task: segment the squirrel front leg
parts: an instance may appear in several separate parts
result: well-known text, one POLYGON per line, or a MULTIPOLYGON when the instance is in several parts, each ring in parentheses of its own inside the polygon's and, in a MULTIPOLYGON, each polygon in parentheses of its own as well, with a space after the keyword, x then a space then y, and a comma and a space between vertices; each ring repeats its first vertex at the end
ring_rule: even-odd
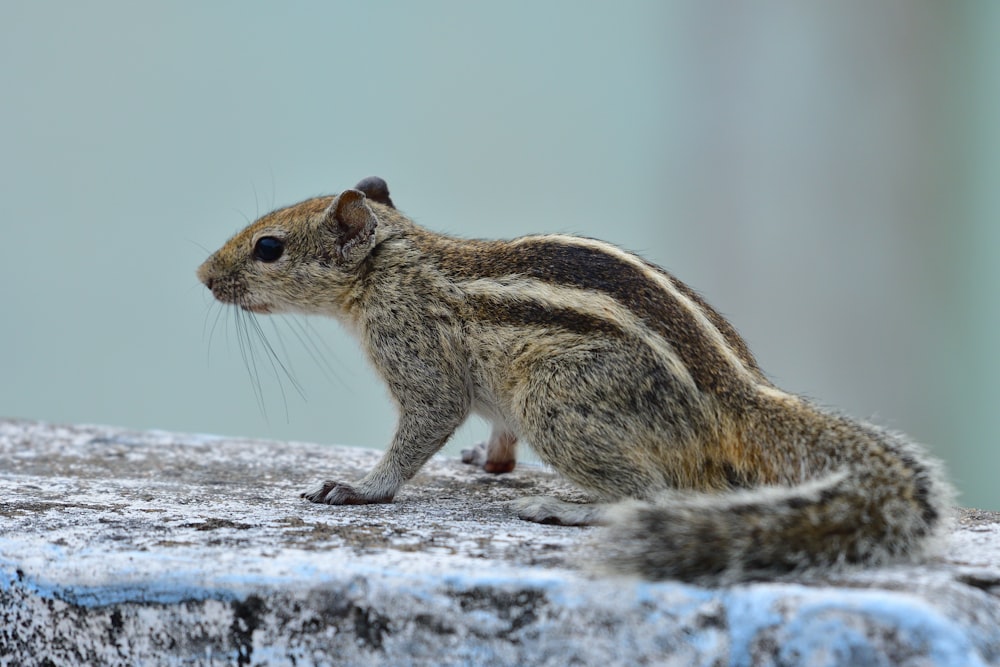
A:
MULTIPOLYGON (((456 359, 441 354, 436 360, 428 355, 418 358, 400 354, 383 353, 376 356, 376 362, 399 405, 400 417, 393 440, 377 465, 358 482, 351 484, 327 480, 300 495, 313 502, 334 505, 390 503, 399 487, 416 473, 432 455, 438 451, 468 416, 471 400, 456 359)), ((399 340, 399 337, 386 337, 382 340, 399 340)))
POLYGON ((300 495, 311 502, 335 505, 346 505, 390 503, 401 485, 415 474, 431 456, 441 448, 466 416, 465 411, 456 412, 453 405, 424 406, 427 410, 416 412, 404 412, 401 417, 393 440, 382 458, 370 472, 355 484, 326 480, 300 495), (428 414, 429 410, 441 410, 438 414, 428 414), (441 417, 450 412, 452 417, 446 420, 441 417))

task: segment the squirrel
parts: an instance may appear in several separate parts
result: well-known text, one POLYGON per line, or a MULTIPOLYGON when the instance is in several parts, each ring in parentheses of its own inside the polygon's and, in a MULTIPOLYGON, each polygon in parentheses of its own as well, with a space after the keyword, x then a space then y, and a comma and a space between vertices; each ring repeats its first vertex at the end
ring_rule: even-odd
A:
POLYGON ((520 519, 564 525, 605 525, 604 559, 616 573, 715 584, 850 566, 871 566, 921 560, 934 552, 949 525, 953 493, 938 463, 903 435, 832 412, 771 383, 734 327, 695 291, 658 266, 606 242, 569 235, 534 235, 508 240, 469 240, 435 233, 414 223, 395 208, 384 180, 369 177, 339 195, 318 197, 268 213, 237 234, 201 265, 196 274, 219 301, 259 314, 289 312, 333 316, 354 333, 400 409, 396 433, 378 464, 358 482, 325 481, 301 495, 310 501, 335 505, 387 503, 471 414, 479 414, 493 425, 488 442, 462 456, 492 473, 513 470, 518 440, 528 441, 541 460, 596 498, 590 505, 536 496, 514 501, 520 519))

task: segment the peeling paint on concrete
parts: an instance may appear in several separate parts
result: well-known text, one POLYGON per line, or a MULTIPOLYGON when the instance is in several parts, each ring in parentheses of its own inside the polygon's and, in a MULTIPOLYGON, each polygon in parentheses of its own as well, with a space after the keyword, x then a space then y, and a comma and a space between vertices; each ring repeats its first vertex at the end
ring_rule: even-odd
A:
POLYGON ((764 582, 721 589, 596 577, 579 566, 593 551, 599 531, 518 522, 506 502, 522 495, 540 493, 583 498, 544 468, 528 467, 496 477, 443 458, 434 459, 391 505, 322 507, 298 499, 298 492, 322 478, 357 479, 379 456, 370 450, 0 420, 0 665, 86 664, 249 665, 591 665, 959 665, 984 665, 1000 663, 1000 523, 992 513, 966 512, 944 561, 928 565, 841 574, 807 582, 764 582))

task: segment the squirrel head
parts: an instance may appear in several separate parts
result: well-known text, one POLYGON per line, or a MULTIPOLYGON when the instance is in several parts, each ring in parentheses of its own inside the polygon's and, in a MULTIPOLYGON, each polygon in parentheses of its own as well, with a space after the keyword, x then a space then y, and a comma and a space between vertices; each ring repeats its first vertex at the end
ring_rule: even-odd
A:
POLYGON ((292 312, 307 313, 328 313, 339 310, 339 302, 361 271, 376 241, 379 220, 376 210, 386 213, 393 207, 384 180, 369 177, 360 183, 358 187, 371 191, 376 204, 372 204, 362 189, 345 190, 335 197, 318 197, 265 215, 235 235, 199 267, 197 273, 199 280, 211 290, 216 299, 256 313, 292 312))

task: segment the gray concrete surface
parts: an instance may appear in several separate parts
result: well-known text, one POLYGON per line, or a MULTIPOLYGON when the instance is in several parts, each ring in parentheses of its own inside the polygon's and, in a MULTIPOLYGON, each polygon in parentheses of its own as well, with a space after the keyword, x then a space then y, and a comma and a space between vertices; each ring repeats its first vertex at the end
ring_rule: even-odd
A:
POLYGON ((526 466, 509 475, 491 476, 445 458, 434 459, 390 506, 322 507, 300 500, 297 493, 321 478, 355 479, 375 461, 379 453, 360 449, 0 420, 0 664, 5 665, 637 665, 974 665, 1000 664, 1000 521, 995 513, 964 511, 944 559, 924 565, 829 575, 822 580, 758 583, 718 589, 600 577, 581 566, 600 552, 600 531, 530 524, 517 520, 505 503, 521 495, 543 493, 582 498, 548 470, 526 466))

